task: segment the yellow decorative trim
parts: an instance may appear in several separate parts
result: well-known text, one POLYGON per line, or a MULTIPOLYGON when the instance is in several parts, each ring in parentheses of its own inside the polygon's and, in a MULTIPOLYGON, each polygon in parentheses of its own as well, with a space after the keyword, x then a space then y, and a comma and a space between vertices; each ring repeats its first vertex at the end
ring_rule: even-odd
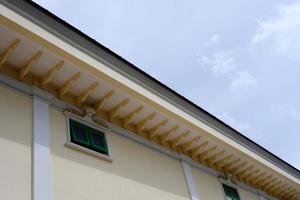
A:
POLYGON ((287 184, 285 182, 285 184, 281 182, 281 184, 280 184, 269 191, 270 193, 276 195, 274 196, 278 196, 276 194, 276 192, 279 192, 281 187, 282 189, 286 188, 287 184))
POLYGON ((190 153, 191 152, 192 157, 196 157, 197 156, 201 153, 201 149, 205 147, 209 144, 209 141, 207 140, 203 142, 192 149, 191 149, 190 153))
POLYGON ((41 81, 41 87, 44 88, 45 88, 45 87, 52 79, 56 72, 57 73, 61 68, 62 70, 63 64, 64 66, 64 61, 62 60, 60 61, 50 68, 46 74, 42 76, 41 81))
POLYGON ((123 119, 123 127, 125 128, 129 127, 128 126, 136 115, 138 114, 143 110, 144 106, 140 106, 138 107, 131 112, 126 115, 123 119))
POLYGON ((217 149, 217 145, 213 145, 215 146, 211 147, 208 149, 204 151, 199 154, 193 155, 193 157, 197 156, 200 157, 200 162, 201 160, 202 164, 207 157, 206 156, 211 152, 216 150, 217 149))
POLYGON ((25 79, 23 78, 28 74, 31 69, 32 66, 34 62, 36 62, 41 58, 42 54, 42 53, 43 52, 39 51, 33 55, 26 63, 21 69, 19 73, 19 77, 18 75, 19 80, 25 79))
POLYGON ((250 166, 249 166, 236 174, 236 177, 240 177, 244 175, 247 171, 251 170, 255 167, 252 165, 250 166))
POLYGON ((129 102, 129 98, 126 99, 122 101, 109 111, 108 112, 108 118, 111 122, 118 114, 118 113, 122 107, 126 106, 129 102))
POLYGON ((213 160, 214 162, 217 157, 225 154, 225 150, 223 150, 221 151, 216 153, 205 159, 206 162, 207 160, 208 165, 212 165, 213 162, 213 160))
POLYGON ((141 133, 142 130, 144 130, 146 123, 154 118, 157 114, 155 111, 154 113, 152 113, 147 116, 139 122, 136 124, 137 129, 138 133, 141 133))
POLYGON ((72 84, 80 78, 81 74, 80 72, 77 72, 66 81, 59 90, 59 97, 61 100, 63 96, 69 91, 72 84))
POLYGON ((274 175, 269 175, 268 177, 258 182, 257 186, 260 188, 264 186, 264 185, 269 181, 267 180, 271 181, 275 180, 273 176, 274 175), (271 178, 273 177, 273 179, 271 180, 268 179, 272 179, 271 178))
POLYGON ((102 109, 103 103, 104 105, 105 100, 109 99, 114 93, 115 92, 111 90, 98 100, 94 107, 94 109, 98 112, 102 109))
POLYGON ((21 41, 20 39, 15 39, 9 46, 8 48, 4 50, 4 51, 0 56, 0 70, 3 65, 4 65, 8 58, 18 46, 21 41))
POLYGON ((170 134, 177 131, 179 127, 179 125, 176 125, 174 126, 165 132, 159 135, 160 136, 162 141, 165 142, 167 142, 168 138, 170 134))
POLYGON ((211 164, 215 164, 217 170, 219 170, 220 171, 222 167, 226 164, 226 161, 228 161, 232 159, 233 155, 234 154, 231 154, 227 156, 218 161, 215 161, 215 163, 214 162, 211 164))
POLYGON ((287 198, 293 199, 294 198, 297 196, 299 196, 300 194, 298 191, 296 191, 291 194, 287 195, 287 198))
POLYGON ((230 169, 229 170, 236 174, 238 174, 240 168, 246 167, 245 166, 249 163, 246 161, 242 163, 241 163, 238 165, 230 169))
POLYGON ((249 178, 249 183, 253 185, 256 185, 257 181, 258 182, 262 176, 262 179, 266 174, 266 172, 262 172, 258 174, 250 179, 249 178))
POLYGON ((183 141, 187 138, 191 131, 189 130, 187 131, 182 134, 181 134, 177 137, 171 141, 171 145, 173 149, 174 148, 181 144, 182 142, 183 141))
POLYGON ((273 191, 274 195, 277 196, 279 196, 282 192, 283 194, 283 191, 287 189, 289 187, 288 184, 284 184, 284 185, 277 188, 275 188, 277 189, 273 191))
POLYGON ((240 179, 241 177, 241 181, 243 178, 246 182, 246 180, 251 178, 253 175, 254 174, 258 173, 260 170, 261 169, 256 169, 253 171, 248 172, 250 173, 246 173, 243 175, 241 175, 240 179))
POLYGON ((280 184, 282 182, 279 180, 276 182, 272 182, 263 188, 267 191, 270 192, 271 189, 276 186, 280 184))
POLYGON ((75 101, 77 106, 81 105, 82 103, 86 101, 87 98, 90 94, 91 93, 98 87, 98 82, 96 82, 91 85, 77 97, 75 101))
POLYGON ((156 125, 148 130, 150 139, 153 139, 154 136, 156 136, 159 129, 164 126, 168 123, 168 119, 166 119, 160 122, 156 125))
POLYGON ((188 141, 187 141, 181 145, 182 150, 184 151, 188 151, 193 148, 191 147, 200 140, 201 136, 199 135, 195 137, 188 141))
POLYGON ((285 196, 288 200, 290 198, 298 191, 296 190, 298 189, 294 188, 288 192, 285 196))

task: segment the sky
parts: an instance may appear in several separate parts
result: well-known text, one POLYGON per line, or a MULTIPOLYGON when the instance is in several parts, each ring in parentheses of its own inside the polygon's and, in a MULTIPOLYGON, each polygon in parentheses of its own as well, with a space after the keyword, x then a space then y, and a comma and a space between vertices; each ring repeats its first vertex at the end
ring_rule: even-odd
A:
POLYGON ((299 145, 300 135, 300 89, 300 0, 229 0, 225 1, 215 0, 206 1, 190 0, 183 1, 179 0, 112 0, 108 1, 96 0, 87 0, 83 2, 78 0, 36 0, 36 2, 132 63, 160 81, 184 96, 281 158, 300 169, 300 149, 299 145))

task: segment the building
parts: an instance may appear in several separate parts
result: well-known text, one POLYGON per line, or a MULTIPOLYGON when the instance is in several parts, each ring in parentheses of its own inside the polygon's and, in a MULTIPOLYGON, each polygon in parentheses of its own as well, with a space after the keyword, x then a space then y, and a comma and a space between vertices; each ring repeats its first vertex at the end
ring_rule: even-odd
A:
POLYGON ((0 167, 0 199, 11 200, 19 199, 50 200, 138 199, 187 200, 220 200, 224 199, 239 200, 265 200, 278 199, 295 200, 300 199, 300 171, 274 155, 205 111, 159 82, 111 51, 31 1, 11 0, 1 0, 0 7, 0 128, 0 156, 2 160, 0 167))

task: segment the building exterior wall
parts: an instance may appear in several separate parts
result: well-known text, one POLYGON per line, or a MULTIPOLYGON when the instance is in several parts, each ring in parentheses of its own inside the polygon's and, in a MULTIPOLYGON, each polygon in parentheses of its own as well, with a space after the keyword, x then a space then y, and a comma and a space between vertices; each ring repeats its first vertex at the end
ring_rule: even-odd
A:
POLYGON ((218 181, 217 177, 201 171, 200 170, 193 167, 192 168, 192 173, 196 188, 199 194, 199 199, 212 200, 222 200, 225 198, 224 197, 220 182, 218 181))
MULTIPOLYGON (((166 199, 185 200, 190 199, 182 167, 180 161, 171 158, 163 154, 116 134, 108 133, 107 138, 110 151, 114 160, 110 162, 71 148, 64 145, 67 139, 66 117, 61 112, 49 107, 50 122, 52 185, 52 199, 88 199, 94 199, 98 196, 102 199, 166 199)), ((1 112, 0 119, 0 157, 5 161, 0 166, 0 199, 5 199, 9 200, 18 199, 31 199, 32 182, 31 177, 32 168, 31 164, 32 128, 33 121, 32 114, 32 98, 28 97, 12 89, 0 85, 0 108, 1 112)), ((199 199, 212 200, 223 200, 224 196, 221 185, 216 176, 211 175, 191 166, 194 183, 199 194, 199 199)), ((242 200, 259 200, 258 194, 239 188, 238 191, 242 200)))
POLYGON ((20 199, 27 200, 31 200, 31 153, 32 119, 32 99, 29 97, 19 93, 12 89, 0 85, 0 137, 0 148, 1 146, 0 155, 1 160, 0 171, 0 199, 11 200, 20 199))
MULTIPOLYGON (((198 169, 192 167, 192 172, 195 184, 199 194, 199 199, 212 200, 221 200, 225 199, 224 193, 222 188, 222 184, 217 178, 217 177, 207 173, 203 172, 198 169)), ((251 192, 241 188, 237 188, 241 200, 260 200, 258 194, 251 192)))
POLYGON ((146 199, 180 200, 189 199, 189 194, 187 188, 183 171, 180 161, 171 158, 149 148, 134 142, 121 136, 111 133, 107 134, 108 145, 114 161, 110 162, 87 154, 63 145, 66 141, 66 123, 65 116, 59 111, 50 108, 51 155, 52 159, 52 181, 53 199, 59 200, 68 199, 78 200, 84 199, 88 200, 97 197, 104 199, 146 199))

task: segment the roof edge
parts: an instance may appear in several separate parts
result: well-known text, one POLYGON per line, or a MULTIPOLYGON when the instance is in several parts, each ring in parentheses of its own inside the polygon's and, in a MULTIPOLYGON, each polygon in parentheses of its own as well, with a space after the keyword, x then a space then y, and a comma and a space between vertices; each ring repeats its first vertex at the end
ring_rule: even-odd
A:
POLYGON ((186 112, 190 114, 205 123, 217 129, 222 133, 236 142, 251 150, 252 151, 298 179, 300 179, 300 170, 288 163, 258 144, 219 119, 202 108, 151 76, 136 66, 112 51, 95 40, 58 17, 39 5, 31 1, 5 0, 1 0, 2 3, 19 14, 28 18, 35 23, 51 32, 56 31, 55 35, 58 36, 58 35, 93 57, 97 56, 98 57, 104 58, 113 65, 114 69, 123 75, 128 77, 129 74, 131 80, 132 79, 166 100, 176 105, 186 112))

